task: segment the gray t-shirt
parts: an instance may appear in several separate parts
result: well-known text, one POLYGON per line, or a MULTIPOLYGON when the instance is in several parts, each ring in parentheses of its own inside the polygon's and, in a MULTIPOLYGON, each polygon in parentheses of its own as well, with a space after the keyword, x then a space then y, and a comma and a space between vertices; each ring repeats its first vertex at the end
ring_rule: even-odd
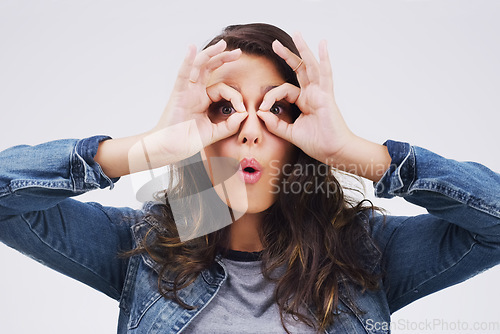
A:
MULTIPOLYGON (((228 272, 228 278, 214 298, 192 321, 182 333, 211 334, 232 334, 236 333, 241 334, 263 334, 286 333, 280 321, 279 310, 273 296, 275 283, 264 278, 261 269, 261 261, 256 253, 239 252, 231 250, 222 261, 228 272)), ((288 315, 286 324, 288 330, 292 333, 315 333, 314 329, 299 321, 294 320, 288 315)))

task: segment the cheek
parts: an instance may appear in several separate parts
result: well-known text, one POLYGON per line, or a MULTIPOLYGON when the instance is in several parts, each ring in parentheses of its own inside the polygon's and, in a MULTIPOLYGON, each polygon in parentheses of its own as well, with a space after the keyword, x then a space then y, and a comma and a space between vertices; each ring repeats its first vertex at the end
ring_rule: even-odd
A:
POLYGON ((273 158, 269 164, 268 175, 266 175, 268 186, 276 192, 276 188, 277 189, 281 188, 281 184, 284 178, 286 178, 290 173, 297 159, 299 151, 297 147, 287 141, 281 140, 275 144, 278 144, 274 146, 274 151, 273 158))
POLYGON ((225 146, 223 142, 225 140, 222 140, 206 147, 201 151, 201 156, 206 169, 208 174, 210 175, 208 167, 208 160, 213 158, 226 156, 228 155, 224 154, 225 148, 224 150, 225 146))
POLYGON ((280 138, 277 138, 278 142, 276 144, 276 151, 275 160, 279 160, 281 165, 289 164, 294 163, 298 155, 299 149, 294 145, 289 142, 284 140, 280 138))
POLYGON ((232 208, 233 212, 232 214, 234 219, 239 219, 248 209, 248 196, 245 185, 237 172, 239 168, 239 163, 236 159, 232 158, 227 154, 230 148, 227 142, 220 141, 205 148, 201 153, 206 172, 209 177, 216 195, 226 206, 232 208))
POLYGON ((215 143, 206 147, 201 151, 203 159, 205 160, 208 158, 216 156, 219 156, 220 148, 218 144, 219 143, 215 143))
POLYGON ((231 139, 233 137, 229 137, 218 141, 204 148, 203 151, 205 151, 207 156, 212 157, 225 157, 230 156, 232 146, 231 139))
POLYGON ((218 142, 206 147, 201 151, 201 155, 205 169, 213 185, 219 184, 234 176, 239 168, 239 161, 231 156, 230 151, 230 143, 226 140, 222 140, 218 142))

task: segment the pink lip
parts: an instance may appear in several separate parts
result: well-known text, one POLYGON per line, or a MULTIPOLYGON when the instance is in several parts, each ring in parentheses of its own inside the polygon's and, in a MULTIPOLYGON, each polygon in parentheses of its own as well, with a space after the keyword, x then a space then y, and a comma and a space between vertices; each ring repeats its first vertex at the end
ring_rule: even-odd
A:
POLYGON ((241 168, 239 172, 244 182, 248 184, 253 184, 259 181, 260 178, 262 174, 261 172, 262 168, 258 161, 256 159, 252 158, 243 158, 240 162, 240 164, 241 168), (245 171, 245 168, 253 168, 255 172, 251 172, 245 171))

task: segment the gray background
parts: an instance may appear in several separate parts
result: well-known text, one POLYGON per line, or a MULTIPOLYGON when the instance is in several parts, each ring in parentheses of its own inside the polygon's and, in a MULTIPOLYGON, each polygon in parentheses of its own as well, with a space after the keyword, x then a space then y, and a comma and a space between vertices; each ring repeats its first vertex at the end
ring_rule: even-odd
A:
MULTIPOLYGON (((333 67, 337 101, 349 125, 355 133, 376 142, 392 139, 408 141, 454 159, 478 161, 500 172, 498 142, 500 71, 499 60, 500 2, 495 0, 444 0, 422 1, 399 0, 285 1, 128 1, 120 0, 44 1, 0 0, 0 150, 16 144, 34 144, 58 138, 80 138, 100 133, 120 137, 144 132, 155 124, 167 100, 179 65, 190 43, 201 46, 228 24, 256 22, 265 22, 277 25, 291 33, 299 30, 315 51, 321 38, 328 41, 333 67)), ((48 269, 0 244, 0 324, 2 333, 115 333, 119 305, 104 295, 48 269)), ((459 321, 471 327, 476 322, 500 322, 498 310, 500 271, 497 267, 467 282, 427 297, 394 314, 394 333, 470 333, 479 331, 444 331, 442 327, 413 328, 441 320, 455 327, 459 321)), ((113 191, 105 190, 84 195, 81 199, 96 201, 109 205, 137 207, 129 178, 124 177, 113 191)), ((396 199, 374 201, 394 214, 405 215, 421 213, 421 209, 396 199)), ((483 333, 500 333, 498 328, 483 333)), ((366 183, 368 194, 372 192, 370 184, 366 183)))

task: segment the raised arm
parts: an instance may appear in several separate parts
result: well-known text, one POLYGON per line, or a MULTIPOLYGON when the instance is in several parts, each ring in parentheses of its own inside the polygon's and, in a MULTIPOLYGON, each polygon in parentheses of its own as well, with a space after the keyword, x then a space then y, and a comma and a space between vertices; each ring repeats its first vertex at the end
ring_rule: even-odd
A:
POLYGON ((226 47, 225 41, 221 41, 197 54, 195 48, 191 47, 180 69, 169 101, 157 125, 151 130, 143 134, 124 138, 109 140, 100 144, 95 160, 101 165, 106 175, 117 177, 132 173, 160 167, 188 158, 201 150, 205 146, 236 133, 240 124, 247 116, 241 95, 234 89, 226 85, 222 85, 206 88, 211 72, 225 63, 233 61, 239 58, 241 54, 241 50, 224 51, 226 47), (207 113, 209 105, 223 99, 230 101, 238 112, 229 117, 226 121, 214 124, 210 120, 207 113))
POLYGON ((131 249, 132 243, 129 226, 140 218, 141 212, 126 208, 114 208, 104 207, 96 203, 83 203, 69 198, 94 189, 112 186, 114 180, 109 179, 93 159, 100 141, 108 137, 98 136, 80 140, 60 140, 33 146, 17 146, 0 152, 0 241, 64 274, 74 278, 116 299, 120 298, 128 261, 118 256, 119 252, 131 249))
POLYGON ((483 271, 500 263, 500 175, 477 163, 469 162, 460 162, 444 158, 427 150, 404 143, 389 141, 386 144, 393 160, 392 166, 375 186, 376 196, 388 198, 399 196, 410 202, 425 208, 430 214, 408 217, 388 217, 383 224, 380 217, 375 219, 374 234, 383 254, 385 275, 384 280, 391 313, 419 298, 465 280, 483 271))
POLYGON ((361 176, 376 182, 380 179, 385 171, 390 166, 391 159, 385 146, 372 142, 355 135, 347 126, 340 112, 335 100, 331 67, 326 45, 324 41, 319 45, 319 63, 301 36, 297 34, 293 37, 300 54, 300 58, 276 40, 273 44, 274 51, 287 62, 290 67, 295 69, 300 86, 300 88, 286 83, 268 92, 260 106, 258 114, 265 123, 269 131, 289 141, 297 146, 310 156, 335 168, 361 176), (284 99, 297 105, 302 112, 293 124, 280 120, 268 111, 275 102, 284 99))
POLYGON ((110 187, 121 175, 159 167, 188 157, 201 150, 204 146, 234 133, 238 130, 239 124, 246 116, 241 96, 237 91, 225 85, 206 88, 209 73, 224 63, 237 59, 241 53, 239 50, 225 51, 225 41, 221 42, 197 54, 195 49, 191 47, 181 68, 170 99, 160 120, 155 128, 146 133, 120 139, 98 136, 81 140, 60 140, 33 146, 19 146, 8 149, 0 153, 0 241, 24 253, 65 274, 90 285, 116 299, 120 298, 125 277, 128 259, 118 256, 120 252, 130 250, 134 247, 129 227, 140 219, 144 213, 132 209, 103 207, 97 203, 83 203, 69 198, 94 189, 110 187), (230 100, 238 111, 224 122, 213 124, 206 114, 209 104, 222 99, 230 100))
POLYGON ((418 147, 413 147, 408 144, 389 141, 384 145, 376 144, 355 135, 348 129, 335 102, 331 69, 325 43, 320 43, 318 63, 300 35, 295 35, 294 40, 300 53, 300 58, 275 40, 273 48, 296 72, 301 88, 286 84, 278 87, 268 92, 260 108, 259 114, 270 131, 288 140, 319 161, 374 181, 377 196, 386 198, 401 196, 410 202, 425 208, 430 214, 411 217, 373 217, 373 236, 382 252, 383 282, 391 312, 396 310, 426 295, 462 281, 484 270, 500 263, 500 175, 477 163, 453 161, 418 147), (293 124, 288 124, 267 112, 274 102, 283 99, 298 105, 302 113, 293 124))

